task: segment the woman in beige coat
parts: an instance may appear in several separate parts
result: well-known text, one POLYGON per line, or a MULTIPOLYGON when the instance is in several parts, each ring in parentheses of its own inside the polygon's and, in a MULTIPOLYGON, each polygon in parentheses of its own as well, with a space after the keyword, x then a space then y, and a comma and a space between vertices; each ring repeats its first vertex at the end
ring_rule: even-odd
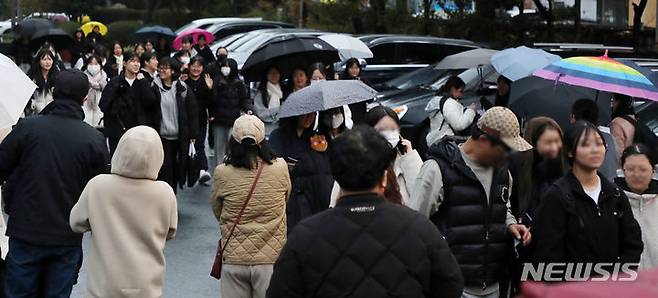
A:
POLYGON ((88 270, 89 274, 86 297, 138 297, 142 298, 161 297, 165 273, 165 260, 164 253, 165 241, 174 237, 177 226, 177 208, 175 195, 172 189, 167 183, 156 180, 164 158, 163 147, 158 133, 150 127, 138 126, 127 131, 120 140, 112 160, 111 174, 97 176, 88 183, 78 202, 71 211, 70 224, 73 230, 80 233, 92 230, 92 244, 88 270))
POLYGON ((222 243, 224 247, 221 283, 222 297, 265 297, 274 265, 286 241, 287 230, 286 203, 290 194, 291 186, 287 163, 282 159, 275 157, 264 141, 265 137, 264 123, 255 116, 245 115, 235 120, 226 161, 215 169, 212 200, 214 212, 220 224, 222 243), (232 235, 228 240, 230 231, 235 224, 249 192, 256 178, 258 167, 262 167, 262 174, 255 185, 255 189, 232 235))

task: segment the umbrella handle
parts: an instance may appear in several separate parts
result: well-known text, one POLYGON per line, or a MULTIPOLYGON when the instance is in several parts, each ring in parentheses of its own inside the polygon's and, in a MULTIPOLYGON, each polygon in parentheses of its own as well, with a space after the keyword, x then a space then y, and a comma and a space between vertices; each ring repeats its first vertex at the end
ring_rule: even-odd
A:
POLYGON ((564 77, 564 74, 557 74, 559 75, 555 78, 554 83, 554 90, 556 90, 560 79, 563 75, 564 77))

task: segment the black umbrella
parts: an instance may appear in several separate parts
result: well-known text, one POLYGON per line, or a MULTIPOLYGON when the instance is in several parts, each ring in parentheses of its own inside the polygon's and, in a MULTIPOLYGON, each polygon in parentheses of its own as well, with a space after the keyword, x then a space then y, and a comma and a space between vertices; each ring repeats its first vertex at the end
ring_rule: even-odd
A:
POLYGON ((269 66, 273 65, 277 66, 282 73, 289 74, 295 66, 301 65, 305 66, 315 62, 322 62, 328 64, 340 61, 339 53, 337 49, 317 37, 305 36, 286 36, 286 37, 264 44, 253 52, 249 57, 242 68, 243 75, 247 81, 260 81, 263 77, 269 66))
POLYGON ((607 125, 610 121, 610 102, 611 94, 606 92, 598 92, 592 89, 569 85, 562 83, 555 84, 555 82, 533 76, 529 76, 512 83, 509 104, 510 109, 520 118, 527 121, 534 117, 541 116, 551 117, 563 127, 567 127, 570 122, 571 109, 574 102, 582 98, 596 101, 599 112, 599 125, 607 125))
POLYGON ((176 38, 176 34, 169 28, 161 26, 149 26, 140 28, 134 35, 134 40, 140 42, 144 42, 148 40, 155 42, 161 37, 166 39, 170 43, 176 38))
POLYGON ((49 42, 53 44, 57 49, 62 49, 67 48, 73 45, 74 41, 72 37, 68 34, 62 30, 58 28, 52 28, 48 29, 43 29, 35 33, 32 37, 30 43, 33 48, 37 48, 42 46, 45 42, 49 42))
POLYGON ((17 24, 15 31, 20 35, 30 38, 36 33, 41 30, 45 29, 54 28, 55 26, 51 21, 46 19, 40 18, 31 18, 21 22, 17 24))

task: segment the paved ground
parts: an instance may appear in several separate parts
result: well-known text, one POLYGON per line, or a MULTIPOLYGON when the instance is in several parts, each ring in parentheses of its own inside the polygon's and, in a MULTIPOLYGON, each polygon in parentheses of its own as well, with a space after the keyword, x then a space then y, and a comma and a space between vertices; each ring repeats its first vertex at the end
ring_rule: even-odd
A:
MULTIPOLYGON (((213 214, 209 199, 211 187, 197 186, 190 189, 186 189, 178 193, 178 206, 179 218, 178 231, 175 239, 171 240, 167 243, 165 252, 167 264, 167 268, 164 293, 164 298, 193 297, 220 297, 218 281, 209 276, 210 271, 219 236, 219 226, 213 214)), ((80 283, 74 287, 72 298, 84 298, 84 290, 86 283, 86 268, 83 264, 80 283)), ((83 244, 84 252, 88 254, 90 243, 90 235, 86 234, 83 244)))

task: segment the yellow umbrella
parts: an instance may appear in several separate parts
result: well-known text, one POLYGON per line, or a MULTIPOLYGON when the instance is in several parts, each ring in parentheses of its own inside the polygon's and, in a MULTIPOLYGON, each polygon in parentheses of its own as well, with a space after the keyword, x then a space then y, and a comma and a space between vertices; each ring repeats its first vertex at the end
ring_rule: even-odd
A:
POLYGON ((102 23, 94 21, 92 21, 86 23, 80 27, 83 31, 85 35, 87 35, 91 32, 92 32, 94 27, 97 26, 101 29, 100 30, 101 35, 105 36, 107 34, 108 30, 107 26, 102 23))

